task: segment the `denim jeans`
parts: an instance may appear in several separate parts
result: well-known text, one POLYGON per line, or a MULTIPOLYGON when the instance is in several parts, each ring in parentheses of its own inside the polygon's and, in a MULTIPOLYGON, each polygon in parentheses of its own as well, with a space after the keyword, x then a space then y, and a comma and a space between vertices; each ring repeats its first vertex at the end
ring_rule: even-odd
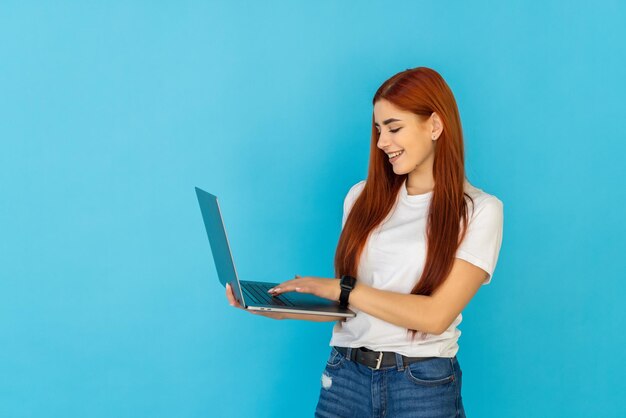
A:
POLYGON ((321 378, 320 394, 315 413, 315 418, 345 417, 343 418, 387 417, 440 418, 465 417, 461 394, 461 381, 462 373, 457 358, 437 357, 431 359, 419 361, 403 366, 401 356, 396 353, 396 365, 376 370, 350 360, 333 347, 321 378))

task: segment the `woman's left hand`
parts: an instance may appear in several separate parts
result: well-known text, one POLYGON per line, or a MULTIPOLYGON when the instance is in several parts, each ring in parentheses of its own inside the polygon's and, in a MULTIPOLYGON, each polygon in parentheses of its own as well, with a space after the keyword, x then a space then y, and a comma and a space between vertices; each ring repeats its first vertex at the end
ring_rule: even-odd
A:
POLYGON ((340 279, 335 278, 329 279, 330 278, 310 277, 312 276, 302 277, 296 275, 294 279, 281 283, 268 291, 272 295, 278 295, 282 293, 294 291, 301 293, 308 293, 326 299, 334 301, 339 301, 341 291, 340 284, 340 279))

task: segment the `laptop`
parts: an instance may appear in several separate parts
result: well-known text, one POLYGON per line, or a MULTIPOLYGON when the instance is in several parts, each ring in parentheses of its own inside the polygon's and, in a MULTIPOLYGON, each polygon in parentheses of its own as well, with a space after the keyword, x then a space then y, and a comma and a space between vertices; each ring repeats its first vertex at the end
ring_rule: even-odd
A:
POLYGON ((289 292, 274 296, 267 293, 269 289, 279 284, 259 281, 249 281, 239 280, 226 233, 218 201, 216 196, 197 187, 195 189, 220 283, 225 287, 226 283, 230 283, 234 296, 243 308, 251 310, 309 314, 344 317, 349 318, 357 315, 349 309, 340 307, 338 301, 332 301, 307 293, 289 292))

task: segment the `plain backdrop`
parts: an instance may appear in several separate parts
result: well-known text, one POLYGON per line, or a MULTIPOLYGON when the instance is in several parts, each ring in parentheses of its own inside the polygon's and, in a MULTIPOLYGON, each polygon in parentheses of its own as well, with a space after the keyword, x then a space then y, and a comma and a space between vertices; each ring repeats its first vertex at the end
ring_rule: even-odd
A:
POLYGON ((619 395, 624 393, 624 235, 626 128, 624 124, 626 8, 623 2, 509 1, 371 2, 317 1, 2 2, 0 17, 0 417, 312 417, 319 394, 333 323, 270 320, 231 308, 219 284, 193 186, 218 194, 240 278, 280 282, 298 275, 332 277, 334 253, 341 228, 342 202, 350 187, 367 176, 373 94, 385 79, 407 68, 426 66, 439 71, 454 92, 463 124, 468 178, 474 185, 503 200, 505 217, 502 251, 491 284, 482 288, 464 311, 458 358, 463 371, 463 400, 469 417, 623 417, 619 395))

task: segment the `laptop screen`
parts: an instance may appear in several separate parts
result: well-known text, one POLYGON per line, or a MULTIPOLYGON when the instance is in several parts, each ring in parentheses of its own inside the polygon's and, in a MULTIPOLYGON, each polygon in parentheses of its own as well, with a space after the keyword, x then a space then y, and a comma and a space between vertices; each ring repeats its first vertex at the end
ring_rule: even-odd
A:
POLYGON ((238 287, 237 276, 225 229, 216 196, 196 187, 196 192, 202 215, 209 241, 219 279, 223 286, 229 281, 234 287, 238 287))

